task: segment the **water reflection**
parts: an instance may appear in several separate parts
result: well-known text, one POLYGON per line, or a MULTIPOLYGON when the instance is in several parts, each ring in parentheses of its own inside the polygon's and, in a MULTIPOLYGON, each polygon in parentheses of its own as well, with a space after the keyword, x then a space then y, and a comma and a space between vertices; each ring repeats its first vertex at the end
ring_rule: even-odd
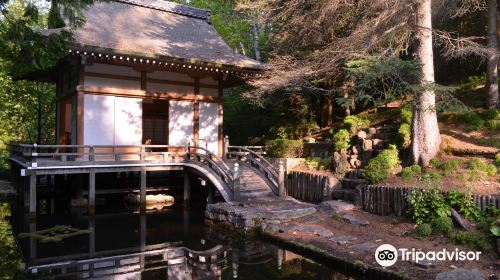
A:
POLYGON ((82 213, 59 213, 51 211, 39 216, 35 223, 23 218, 23 213, 16 213, 13 225, 16 234, 50 228, 59 225, 68 225, 75 229, 89 229, 90 233, 72 236, 60 242, 44 242, 32 236, 18 239, 30 275, 36 279, 87 279, 91 278, 106 279, 286 279, 350 279, 343 275, 258 239, 245 239, 216 227, 211 227, 204 224, 203 209, 198 207, 182 208, 175 205, 163 210, 144 213, 107 208, 108 212, 98 211, 96 217, 89 217, 82 213))

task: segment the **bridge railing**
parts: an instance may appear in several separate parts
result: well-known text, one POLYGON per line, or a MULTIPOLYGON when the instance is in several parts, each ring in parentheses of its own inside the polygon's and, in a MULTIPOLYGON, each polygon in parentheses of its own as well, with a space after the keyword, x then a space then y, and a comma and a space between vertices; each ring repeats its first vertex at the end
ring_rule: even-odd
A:
POLYGON ((165 145, 48 145, 26 144, 14 144, 9 146, 11 158, 27 166, 35 167, 46 166, 71 165, 77 165, 93 163, 122 162, 138 161, 159 162, 165 162, 178 161, 183 159, 183 154, 176 152, 169 152, 169 146, 165 145))
POLYGON ((241 146, 228 146, 227 148, 226 157, 229 159, 233 158, 239 161, 246 162, 250 164, 260 172, 268 181, 271 188, 273 192, 278 193, 279 183, 278 170, 266 159, 263 156, 247 147, 241 146))
POLYGON ((229 186, 232 186, 233 178, 234 177, 230 167, 220 158, 205 148, 194 146, 187 146, 187 150, 186 157, 187 160, 194 160, 198 162, 207 166, 211 170, 217 174, 221 180, 229 186))

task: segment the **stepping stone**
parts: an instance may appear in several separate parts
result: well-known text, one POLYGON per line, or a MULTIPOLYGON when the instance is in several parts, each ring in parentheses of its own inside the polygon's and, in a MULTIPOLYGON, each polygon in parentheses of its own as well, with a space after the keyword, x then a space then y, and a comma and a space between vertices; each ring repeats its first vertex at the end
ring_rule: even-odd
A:
POLYGON ((438 280, 458 280, 456 279, 465 280, 483 280, 484 278, 480 272, 476 269, 472 270, 462 269, 464 268, 459 268, 454 270, 438 273, 435 279, 438 280))
POLYGON ((295 221, 298 223, 309 224, 316 223, 322 220, 321 219, 321 218, 315 215, 309 215, 300 218, 295 221))
POLYGON ((318 235, 319 236, 328 238, 333 236, 333 233, 330 231, 321 227, 315 226, 298 226, 293 229, 295 230, 302 233, 318 235))
POLYGON ((365 226, 371 224, 366 220, 359 220, 355 217, 351 215, 345 215, 341 217, 346 221, 354 225, 360 225, 365 226))
POLYGON ((377 247, 378 247, 378 245, 374 243, 369 242, 367 243, 356 244, 351 246, 350 245, 350 250, 351 249, 356 252, 367 252, 377 247))
POLYGON ((330 201, 325 201, 320 204, 319 209, 323 212, 330 215, 335 214, 341 214, 352 210, 356 207, 353 204, 338 200, 328 200, 330 201))
POLYGON ((349 242, 357 240, 357 238, 356 237, 346 236, 338 236, 340 237, 335 237, 328 239, 331 241, 335 242, 339 245, 343 245, 349 242))
POLYGON ((428 268, 432 268, 436 267, 438 261, 425 259, 418 262, 412 260, 411 262, 416 265, 423 268, 427 269, 428 268))

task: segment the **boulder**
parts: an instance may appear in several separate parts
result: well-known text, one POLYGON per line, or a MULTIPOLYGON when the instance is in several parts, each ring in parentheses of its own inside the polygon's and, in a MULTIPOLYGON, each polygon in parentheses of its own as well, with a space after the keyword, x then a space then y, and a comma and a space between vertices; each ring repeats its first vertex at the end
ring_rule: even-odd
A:
MULTIPOLYGON (((159 194, 157 195, 146 195, 146 205, 159 204, 165 204, 169 206, 174 204, 174 197, 169 195, 159 194)), ((125 198, 126 201, 130 203, 136 204, 140 203, 140 196, 135 194, 128 194, 125 198)))
POLYGON ((435 279, 438 280, 458 280, 456 279, 465 280, 483 280, 484 278, 480 272, 476 269, 472 270, 462 269, 464 268, 460 268, 449 271, 438 273, 435 279))
POLYGON ((328 201, 323 201, 319 206, 319 211, 320 211, 329 215, 338 214, 342 214, 349 211, 353 210, 355 207, 353 204, 338 200, 330 200, 328 201))

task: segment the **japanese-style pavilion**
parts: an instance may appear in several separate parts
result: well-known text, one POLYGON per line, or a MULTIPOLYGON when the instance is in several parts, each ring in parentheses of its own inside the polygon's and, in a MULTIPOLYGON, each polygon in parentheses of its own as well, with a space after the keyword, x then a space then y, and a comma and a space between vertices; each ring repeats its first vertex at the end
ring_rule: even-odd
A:
POLYGON ((69 56, 50 72, 50 78, 57 83, 57 143, 77 145, 138 145, 142 144, 169 145, 171 151, 186 144, 187 138, 196 144, 201 141, 215 154, 221 154, 223 137, 222 124, 223 107, 222 102, 223 88, 242 83, 242 78, 257 74, 263 67, 261 63, 234 52, 216 32, 210 21, 210 12, 161 0, 117 0, 108 2, 99 2, 84 11, 86 22, 84 26, 74 31, 75 42, 69 47, 69 56))
MULTIPOLYGON (((263 64, 233 51, 216 32, 210 21, 210 12, 160 0, 114 0, 99 2, 83 11, 87 22, 73 32, 74 39, 68 47, 68 54, 52 69, 27 75, 27 79, 50 81, 57 84, 57 125, 55 145, 20 144, 11 145, 11 169, 13 186, 22 196, 25 206, 31 214, 36 215, 39 177, 45 177, 47 183, 57 189, 76 189, 76 198, 83 198, 86 183, 89 211, 94 212, 96 194, 116 193, 117 189, 96 188, 96 174, 116 173, 139 174, 141 206, 146 203, 147 172, 184 170, 184 201, 190 201, 189 173, 194 173, 209 180, 209 202, 217 189, 225 201, 240 200, 238 164, 231 168, 227 159, 231 153, 236 160, 251 162, 250 167, 266 179, 259 187, 265 191, 277 193, 278 171, 262 156, 244 147, 230 147, 224 139, 222 125, 224 88, 244 83, 245 78, 257 75, 264 69, 263 64)), ((125 190, 135 192, 138 188, 125 190)))

